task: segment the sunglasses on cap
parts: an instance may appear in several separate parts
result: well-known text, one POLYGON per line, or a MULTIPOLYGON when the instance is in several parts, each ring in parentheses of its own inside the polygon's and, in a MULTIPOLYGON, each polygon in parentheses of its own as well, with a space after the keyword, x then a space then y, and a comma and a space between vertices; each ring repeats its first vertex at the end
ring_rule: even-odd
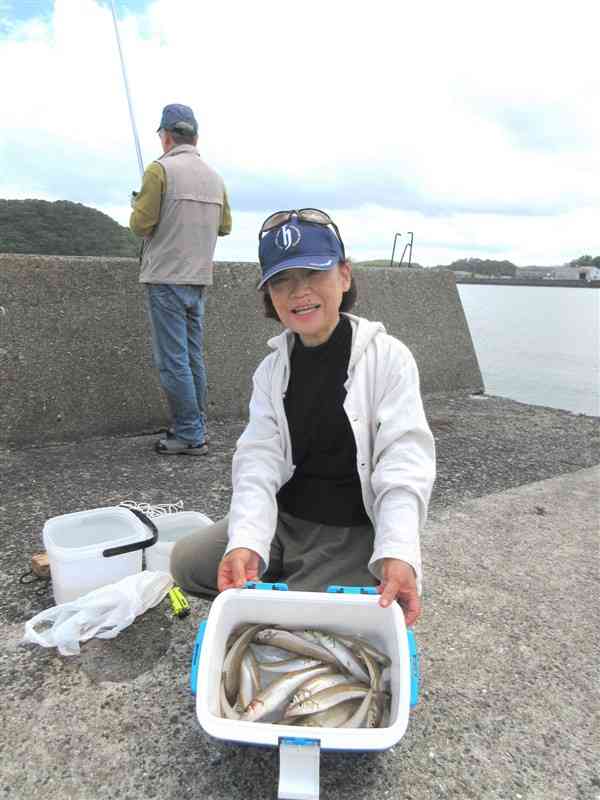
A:
POLYGON ((273 229, 281 226, 290 221, 293 217, 297 217, 300 221, 326 226, 332 226, 339 241, 345 258, 345 248, 338 227, 327 213, 315 208, 302 208, 304 209, 281 211, 275 212, 266 218, 261 227, 259 233, 259 241, 264 234, 273 229))

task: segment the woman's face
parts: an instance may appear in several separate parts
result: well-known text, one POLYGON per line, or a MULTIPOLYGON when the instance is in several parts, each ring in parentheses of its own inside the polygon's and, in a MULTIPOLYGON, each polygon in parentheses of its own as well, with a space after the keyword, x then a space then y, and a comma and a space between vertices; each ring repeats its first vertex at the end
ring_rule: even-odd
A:
POLYGON ((343 295, 351 286, 351 265, 346 262, 340 262, 335 268, 325 271, 297 268, 288 269, 275 276, 267 284, 272 303, 283 325, 299 335, 304 346, 316 346, 322 344, 328 340, 339 321, 339 310, 343 295))

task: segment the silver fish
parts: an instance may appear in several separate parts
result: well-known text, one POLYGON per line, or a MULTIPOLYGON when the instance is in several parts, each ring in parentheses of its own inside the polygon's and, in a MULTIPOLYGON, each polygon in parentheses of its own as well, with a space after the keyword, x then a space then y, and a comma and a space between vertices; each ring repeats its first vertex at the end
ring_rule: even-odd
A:
POLYGON ((357 705, 357 701, 353 699, 345 701, 323 711, 319 712, 303 717, 292 718, 291 723, 298 726, 317 727, 346 727, 349 719, 354 715, 357 705))
POLYGON ((222 716, 228 719, 235 720, 239 720, 240 715, 228 702, 225 690, 223 681, 221 681, 220 688, 220 701, 222 716))
POLYGON ((364 727, 372 700, 374 690, 370 689, 363 699, 359 706, 349 719, 348 719, 340 725, 343 727, 356 728, 364 727))
POLYGON ((384 709, 382 717, 378 727, 384 728, 389 727, 390 723, 391 709, 391 704, 388 698, 384 705, 384 709))
POLYGON ((336 659, 329 650, 315 642, 309 641, 294 633, 288 631, 271 628, 267 628, 258 632, 254 637, 254 641, 261 644, 273 645, 305 657, 316 659, 323 662, 333 664, 337 663, 336 659))
POLYGON ((379 691, 381 687, 381 671, 375 659, 371 657, 367 651, 364 648, 360 650, 360 654, 368 670, 371 688, 376 691, 379 691))
POLYGON ((280 661, 287 658, 290 658, 290 651, 281 648, 264 645, 253 642, 250 646, 256 657, 257 661, 262 663, 280 661))
POLYGON ((358 636, 349 636, 336 634, 337 638, 341 641, 355 653, 359 652, 361 649, 366 651, 372 658, 383 666, 388 666, 391 662, 390 658, 360 637, 358 636))
POLYGON ((258 661, 259 668, 267 672, 292 672, 320 665, 322 661, 305 657, 297 657, 293 658, 288 658, 280 661, 264 662, 258 661))
POLYGON ((325 673, 312 679, 301 685, 291 700, 291 705, 295 705, 308 699, 317 693, 326 689, 342 684, 347 684, 351 682, 351 677, 332 670, 328 673, 325 673))
POLYGON ((243 623, 236 627, 234 631, 230 634, 227 641, 225 649, 227 653, 231 647, 239 636, 251 627, 252 627, 254 623, 243 623))
POLYGON ((231 647, 224 660, 222 670, 226 696, 230 704, 235 703, 239 688, 240 670, 242 659, 248 645, 253 638, 264 626, 260 625, 252 625, 239 636, 231 647))
POLYGON ((271 713, 280 705, 286 702, 294 693, 298 687, 311 678, 329 671, 329 667, 325 665, 321 665, 282 676, 261 691, 248 705, 241 717, 245 721, 257 721, 271 713))
POLYGON ((288 718, 300 715, 314 713, 325 710, 334 706, 343 701, 358 698, 363 698, 370 689, 363 684, 357 683, 350 684, 341 684, 324 690, 313 695, 305 700, 293 705, 288 706, 284 714, 284 718, 288 718))
POLYGON ((242 659, 240 667, 240 676, 238 702, 241 708, 245 709, 252 699, 261 689, 259 665, 251 649, 247 648, 242 659))
POLYGON ((381 719, 382 721, 385 699, 385 695, 381 692, 373 692, 372 699, 367 712, 366 727, 371 728, 376 728, 380 727, 381 719))
POLYGON ((355 679, 367 683, 369 682, 369 677, 360 663, 359 658, 340 639, 330 632, 308 629, 301 632, 302 636, 321 645, 331 652, 344 669, 348 671, 355 679))
POLYGON ((379 727, 382 719, 385 697, 382 692, 382 682, 381 671, 378 666, 364 648, 360 652, 370 673, 372 691, 371 695, 371 699, 367 709, 365 723, 367 728, 374 728, 379 727))

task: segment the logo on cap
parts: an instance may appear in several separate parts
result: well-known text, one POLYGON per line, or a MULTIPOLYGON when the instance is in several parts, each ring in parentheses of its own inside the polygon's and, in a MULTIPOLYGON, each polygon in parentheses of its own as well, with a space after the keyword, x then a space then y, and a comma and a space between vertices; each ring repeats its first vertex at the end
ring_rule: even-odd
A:
POLYGON ((301 241, 301 233, 299 228, 294 225, 284 224, 278 231, 275 238, 275 245, 281 250, 286 251, 292 247, 294 247, 301 241))

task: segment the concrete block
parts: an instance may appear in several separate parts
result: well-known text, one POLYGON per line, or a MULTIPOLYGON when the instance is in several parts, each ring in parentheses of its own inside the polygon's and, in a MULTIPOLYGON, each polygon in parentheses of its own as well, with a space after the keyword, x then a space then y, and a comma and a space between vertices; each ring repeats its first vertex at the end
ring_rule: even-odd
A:
MULTIPOLYGON (((138 266, 136 259, 0 255, 0 447, 82 439, 102 435, 135 434, 160 430, 168 425, 168 412, 152 362, 149 328, 146 317, 143 287, 137 282, 138 266)), ((453 275, 396 268, 355 268, 359 297, 355 313, 382 322, 412 350, 419 364, 423 393, 458 390, 481 391, 484 387, 453 275)), ((261 296, 255 289, 260 272, 257 263, 216 263, 214 286, 209 289, 206 316, 205 347, 209 385, 209 418, 238 419, 246 417, 253 371, 268 349, 266 341, 281 330, 279 324, 263 317, 261 296)))

